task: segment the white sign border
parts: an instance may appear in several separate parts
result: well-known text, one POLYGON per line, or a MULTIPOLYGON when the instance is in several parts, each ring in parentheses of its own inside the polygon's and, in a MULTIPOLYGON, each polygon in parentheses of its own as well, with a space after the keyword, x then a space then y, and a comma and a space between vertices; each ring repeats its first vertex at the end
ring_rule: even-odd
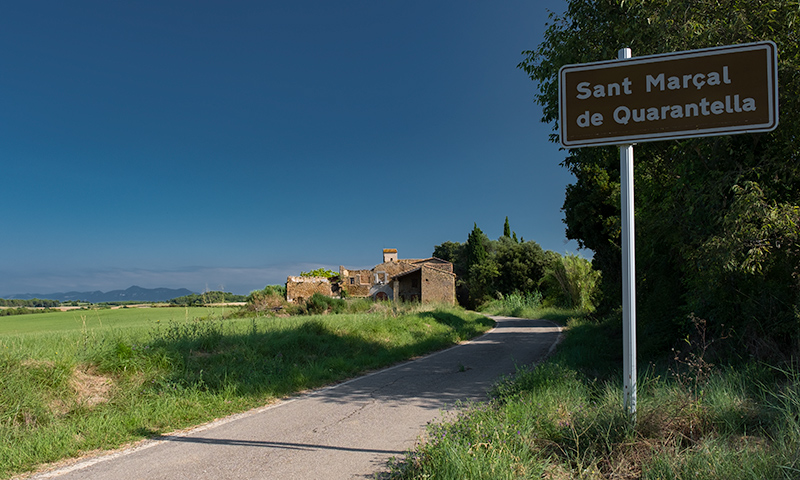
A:
POLYGON ((559 71, 559 129, 561 145, 567 148, 629 144, 668 140, 773 131, 779 125, 778 116, 777 45, 771 41, 758 42, 644 56, 623 60, 612 60, 562 66, 559 71), (625 135, 570 141, 566 141, 567 130, 564 121, 566 114, 566 89, 561 87, 565 82, 565 75, 572 72, 619 67, 636 64, 655 63, 670 59, 681 58, 692 58, 715 55, 728 52, 751 51, 760 49, 771 50, 772 55, 768 55, 768 94, 770 99, 769 106, 769 115, 770 121, 765 123, 715 128, 694 129, 650 134, 625 135))

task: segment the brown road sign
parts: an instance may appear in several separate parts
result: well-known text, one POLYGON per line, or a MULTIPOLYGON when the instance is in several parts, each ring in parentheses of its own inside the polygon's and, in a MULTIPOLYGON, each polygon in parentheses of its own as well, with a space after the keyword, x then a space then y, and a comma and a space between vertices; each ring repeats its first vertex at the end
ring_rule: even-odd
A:
POLYGON ((778 126, 777 48, 773 42, 754 43, 632 58, 628 59, 564 66, 559 73, 561 143, 567 147, 622 144, 671 139, 769 131, 778 126))

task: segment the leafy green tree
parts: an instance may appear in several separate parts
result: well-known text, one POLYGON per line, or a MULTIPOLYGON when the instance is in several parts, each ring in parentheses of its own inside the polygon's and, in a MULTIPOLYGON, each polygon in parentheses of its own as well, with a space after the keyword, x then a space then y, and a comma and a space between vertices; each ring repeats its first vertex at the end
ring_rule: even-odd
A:
POLYGON ((301 272, 300 276, 305 277, 319 277, 330 278, 338 275, 339 274, 331 270, 322 268, 320 268, 307 272, 301 272))
POLYGON ((489 243, 489 239, 475 223, 473 229, 469 235, 466 244, 466 266, 467 270, 466 281, 469 294, 469 305, 474 308, 493 295, 493 284, 495 279, 499 273, 497 266, 493 258, 489 254, 487 247, 489 243))
POLYGON ((527 293, 532 293, 538 290, 540 282, 544 274, 546 262, 544 251, 538 243, 530 241, 517 244, 512 238, 504 235, 494 242, 495 260, 498 266, 498 274, 495 284, 496 290, 505 296, 516 292, 527 293))
POLYGON ((494 284, 500 273, 496 262, 491 258, 487 257, 484 261, 470 265, 469 274, 467 285, 468 286, 470 307, 475 308, 489 300, 499 292, 494 284))
POLYGON ((466 261, 468 269, 477 264, 484 262, 488 259, 487 246, 489 239, 475 223, 473 229, 469 235, 466 244, 466 261))
POLYGON ((503 235, 505 237, 511 237, 511 230, 508 218, 506 215, 504 224, 503 235))
POLYGON ((451 262, 453 265, 453 270, 456 275, 456 297, 460 305, 469 305, 469 293, 466 279, 467 273, 466 250, 466 244, 458 242, 447 241, 435 246, 432 256, 438 258, 451 262))
MULTIPOLYGON (((800 200, 800 165, 797 133, 800 129, 800 11, 796 3, 783 0, 676 0, 644 2, 569 0, 563 16, 552 15, 543 43, 527 53, 520 65, 538 85, 537 101, 543 108, 543 121, 558 125, 558 70, 562 65, 614 59, 621 47, 631 47, 635 56, 767 40, 773 40, 778 46, 780 125, 774 132, 646 143, 638 145, 635 152, 637 286, 639 333, 654 348, 666 348, 687 332, 690 313, 705 319, 713 335, 731 334, 750 355, 797 355, 800 332, 800 252, 797 211, 800 200)), ((570 150, 562 164, 575 176, 575 182, 567 188, 564 206, 567 236, 594 252, 594 266, 601 270, 606 311, 618 306, 620 295, 619 153, 614 146, 570 150)))
POLYGON ((209 291, 201 294, 192 294, 171 299, 168 303, 175 305, 204 305, 216 303, 237 302, 243 302, 247 300, 247 297, 243 295, 237 295, 230 292, 214 291, 209 291))
POLYGON ((451 262, 454 266, 454 273, 459 277, 465 277, 467 269, 466 252, 466 245, 458 242, 447 241, 439 245, 435 246, 432 256, 438 258, 451 262))
MULTIPOLYGON (((545 253, 537 243, 517 240, 515 232, 510 236, 505 234, 495 241, 490 240, 475 223, 473 229, 469 234, 466 243, 445 242, 435 247, 433 256, 452 262, 457 276, 456 287, 458 299, 461 304, 474 309, 486 301, 501 295, 506 296, 517 293, 526 294, 537 294, 547 261, 545 253)), ((508 227, 507 217, 504 225, 508 227)))
POLYGON ((27 300, 17 299, 4 299, 0 298, 0 306, 17 307, 40 307, 49 308, 61 306, 61 302, 57 300, 41 299, 36 298, 27 300))

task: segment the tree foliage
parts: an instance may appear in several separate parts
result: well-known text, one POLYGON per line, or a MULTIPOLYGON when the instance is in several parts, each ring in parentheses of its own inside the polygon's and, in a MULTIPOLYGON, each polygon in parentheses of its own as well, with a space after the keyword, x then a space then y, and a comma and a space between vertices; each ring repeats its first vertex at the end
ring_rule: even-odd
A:
POLYGON ((548 291, 556 304, 564 307, 577 309, 588 312, 593 311, 599 294, 599 283, 601 276, 601 272, 593 269, 591 261, 574 254, 569 254, 564 256, 558 255, 552 256, 543 280, 543 284, 552 286, 548 291))
POLYGON ((305 277, 319 277, 330 278, 338 275, 338 273, 328 269, 323 268, 319 268, 308 272, 301 272, 300 276, 305 277))
MULTIPOLYGON (((538 85, 537 101, 543 108, 543 121, 558 125, 558 70, 562 65, 614 59, 620 47, 631 47, 635 56, 768 40, 778 44, 780 124, 774 132, 646 143, 637 145, 635 155, 636 255, 639 332, 643 339, 656 339, 664 348, 686 333, 690 313, 705 319, 713 334, 732 334, 751 355, 775 352, 796 356, 800 334, 800 245, 798 241, 798 204, 800 200, 800 166, 797 133, 800 128, 800 13, 797 1, 773 0, 723 0, 605 1, 570 0, 563 16, 551 15, 544 42, 535 50, 527 51, 520 65, 538 85)), ((564 204, 567 237, 594 251, 594 266, 603 271, 602 284, 606 309, 618 307, 621 293, 619 194, 619 153, 613 146, 569 150, 563 164, 576 178, 567 189, 564 204)))
POLYGON ((498 266, 494 257, 489 255, 489 251, 491 248, 488 237, 479 229, 476 223, 473 229, 469 234, 466 245, 466 252, 467 270, 466 274, 467 288, 469 293, 470 305, 474 307, 486 301, 492 295, 494 280, 499 275, 498 266))
POLYGON ((12 307, 5 308, 0 308, 0 317, 5 316, 21 315, 28 314, 56 312, 57 310, 46 307, 43 309, 34 309, 23 307, 14 308, 12 307))
MULTIPOLYGON (((506 217, 502 236, 496 240, 490 240, 475 223, 466 243, 444 242, 434 248, 433 256, 452 262, 457 276, 457 291, 459 302, 467 307, 475 308, 492 299, 518 294, 523 295, 534 295, 541 299, 539 292, 544 288, 542 283, 547 272, 554 270, 553 262, 561 262, 561 256, 554 252, 545 252, 538 243, 531 241, 519 241, 512 232, 506 217)), ((573 303, 562 298, 562 291, 557 288, 546 290, 551 293, 550 298, 544 298, 545 302, 572 307, 573 303)), ((595 299, 595 294, 588 294, 587 298, 595 299)))
POLYGON ((36 298, 32 299, 4 299, 0 298, 0 306, 11 307, 36 307, 51 308, 60 306, 61 302, 57 300, 41 299, 36 298))
POLYGON ((246 298, 246 310, 253 312, 274 311, 278 311, 288 305, 286 298, 286 285, 267 285, 264 289, 251 292, 246 298))
POLYGON ((168 301, 170 304, 177 305, 197 306, 218 303, 241 302, 246 301, 247 296, 234 294, 230 292, 214 291, 209 291, 201 294, 192 294, 174 298, 168 301))

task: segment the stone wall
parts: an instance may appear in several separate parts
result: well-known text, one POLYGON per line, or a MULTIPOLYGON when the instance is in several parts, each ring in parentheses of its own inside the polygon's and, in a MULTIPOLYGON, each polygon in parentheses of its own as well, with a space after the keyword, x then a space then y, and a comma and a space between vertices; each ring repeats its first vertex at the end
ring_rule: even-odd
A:
POLYGON ((453 264, 444 260, 439 259, 435 257, 424 261, 425 265, 437 268, 448 272, 453 273, 453 264))
POLYGON ((339 269, 342 274, 341 280, 343 289, 349 297, 365 297, 369 296, 371 287, 373 283, 373 275, 371 270, 348 270, 341 268, 339 269))
POLYGON ((455 277, 452 263, 437 258, 417 259, 398 259, 396 249, 384 249, 383 262, 370 269, 349 270, 343 266, 339 266, 340 284, 332 286, 334 295, 338 293, 339 287, 348 297, 376 297, 379 293, 381 298, 401 300, 431 301, 455 304, 455 277))
POLYGON ((421 269, 419 269, 397 277, 393 281, 393 298, 403 301, 425 301, 422 299, 421 282, 421 269))
POLYGON ((455 304, 455 275, 434 267, 423 266, 421 270, 421 298, 423 302, 439 302, 451 304, 455 304))
POLYGON ((289 276, 287 279, 287 291, 286 296, 288 302, 303 301, 308 299, 315 293, 319 293, 330 297, 334 296, 332 286, 328 278, 322 277, 313 277, 289 276))

